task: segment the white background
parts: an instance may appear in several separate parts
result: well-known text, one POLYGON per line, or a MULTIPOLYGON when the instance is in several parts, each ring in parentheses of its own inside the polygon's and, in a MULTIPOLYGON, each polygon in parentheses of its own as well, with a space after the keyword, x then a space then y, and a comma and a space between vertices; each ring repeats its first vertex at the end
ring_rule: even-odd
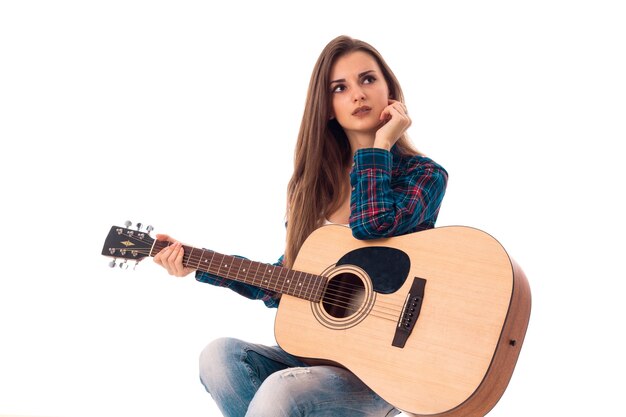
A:
POLYGON ((619 147, 626 137, 625 16, 617 1, 431 2, 319 1, 309 3, 265 1, 6 1, 0 2, 0 112, 2 221, 0 296, 0 414, 76 417, 121 416, 213 416, 218 413, 197 379, 197 355, 206 343, 219 336, 233 336, 256 342, 273 343, 273 311, 219 288, 169 276, 149 260, 132 270, 109 269, 100 252, 109 227, 130 220, 152 225, 190 244, 271 263, 283 252, 285 188, 292 169, 292 157, 311 68, 325 43, 343 33, 371 42, 382 53, 402 83, 414 123, 409 132, 418 147, 448 169, 451 178, 437 225, 470 225, 492 233, 524 268, 533 292, 533 309, 526 341, 509 388, 489 416, 612 415, 621 408, 623 385, 624 274, 623 159, 619 147))

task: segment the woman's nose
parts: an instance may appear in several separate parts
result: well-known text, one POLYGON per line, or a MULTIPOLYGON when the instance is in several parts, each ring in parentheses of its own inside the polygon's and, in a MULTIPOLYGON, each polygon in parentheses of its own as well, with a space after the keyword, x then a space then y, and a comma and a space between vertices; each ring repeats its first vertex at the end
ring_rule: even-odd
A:
POLYGON ((353 101, 356 102, 361 101, 365 99, 365 94, 363 90, 359 87, 354 87, 352 90, 353 97, 353 101))

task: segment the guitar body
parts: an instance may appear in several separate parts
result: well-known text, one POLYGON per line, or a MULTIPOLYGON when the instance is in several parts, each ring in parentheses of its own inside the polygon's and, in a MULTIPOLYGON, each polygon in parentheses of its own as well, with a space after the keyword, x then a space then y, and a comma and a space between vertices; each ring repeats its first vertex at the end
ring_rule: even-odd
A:
MULTIPOLYGON (((311 364, 328 363, 347 368, 384 399, 409 415, 419 417, 483 417, 491 410, 506 389, 519 355, 529 321, 531 302, 529 285, 523 272, 494 238, 480 230, 462 226, 442 227, 391 238, 363 241, 353 238, 349 227, 331 225, 319 228, 304 242, 292 270, 221 254, 208 250, 184 246, 183 265, 218 276, 277 292, 282 295, 275 322, 275 338, 283 349, 311 364)), ((123 260, 121 267, 129 260, 137 261, 157 254, 172 243, 153 239, 147 232, 112 226, 102 250, 104 256, 123 260)))
POLYGON ((393 238, 362 241, 354 239, 348 227, 330 225, 320 228, 306 240, 293 266, 294 270, 325 276, 330 280, 323 301, 317 302, 283 294, 275 322, 275 334, 278 345, 298 357, 324 360, 347 368, 384 399, 412 416, 463 417, 484 416, 496 404, 509 382, 523 342, 530 314, 530 289, 523 273, 494 238, 478 229, 460 226, 442 227, 393 238), (407 321, 412 327, 408 336, 398 331, 407 321), (417 300, 413 313, 410 307, 411 299, 417 300))

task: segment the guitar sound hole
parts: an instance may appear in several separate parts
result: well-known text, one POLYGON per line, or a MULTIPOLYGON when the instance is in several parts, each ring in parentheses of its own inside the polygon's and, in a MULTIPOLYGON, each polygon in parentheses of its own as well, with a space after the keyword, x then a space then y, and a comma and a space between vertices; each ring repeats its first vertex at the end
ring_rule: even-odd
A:
POLYGON ((362 281, 355 275, 348 273, 343 273, 334 277, 329 281, 322 303, 325 311, 331 316, 337 318, 343 318, 348 317, 356 313, 361 307, 365 298, 365 288, 362 281))

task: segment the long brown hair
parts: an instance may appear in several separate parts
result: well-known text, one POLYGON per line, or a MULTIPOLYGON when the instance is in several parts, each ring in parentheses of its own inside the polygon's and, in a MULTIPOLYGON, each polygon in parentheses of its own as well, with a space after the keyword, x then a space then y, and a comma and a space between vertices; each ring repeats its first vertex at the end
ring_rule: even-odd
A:
MULTIPOLYGON (((346 36, 339 36, 328 43, 321 53, 313 69, 309 85, 304 111, 294 155, 294 170, 288 186, 287 201, 287 234, 284 264, 288 267, 292 267, 296 256, 305 239, 317 228, 323 224, 324 219, 338 209, 341 204, 345 185, 345 173, 351 165, 352 151, 344 130, 334 118, 331 120, 330 70, 338 58, 354 51, 363 51, 371 55, 380 67, 393 99, 404 102, 403 94, 397 79, 378 51, 368 43, 346 36)), ((410 143, 407 136, 403 135, 396 143, 392 151, 398 155, 412 156, 420 153, 410 143)))

